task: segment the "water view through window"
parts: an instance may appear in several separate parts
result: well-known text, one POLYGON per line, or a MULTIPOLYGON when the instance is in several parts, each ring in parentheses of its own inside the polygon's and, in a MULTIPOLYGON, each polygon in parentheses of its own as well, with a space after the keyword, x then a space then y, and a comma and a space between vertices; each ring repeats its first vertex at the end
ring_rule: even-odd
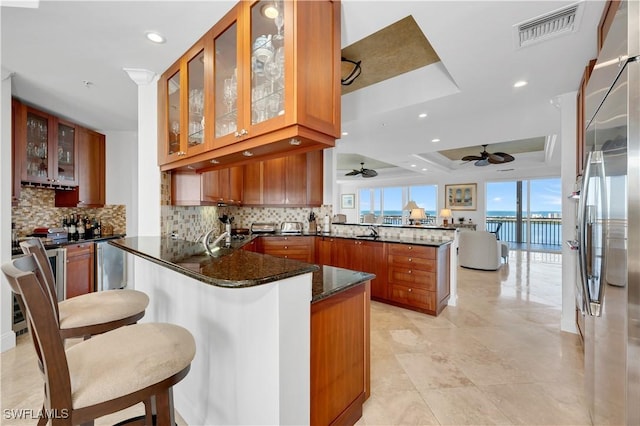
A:
POLYGON ((422 185, 420 186, 388 187, 380 188, 362 188, 359 192, 359 211, 361 222, 365 216, 373 214, 378 223, 393 224, 399 224, 406 223, 409 212, 402 209, 410 200, 415 202, 420 208, 424 208, 428 217, 424 222, 435 219, 437 206, 437 185, 422 185))
POLYGON ((499 238, 503 241, 519 244, 537 249, 560 250, 562 245, 561 202, 562 202, 561 183, 559 178, 503 182, 491 182, 486 184, 486 225, 488 231, 494 231, 499 227, 499 238))

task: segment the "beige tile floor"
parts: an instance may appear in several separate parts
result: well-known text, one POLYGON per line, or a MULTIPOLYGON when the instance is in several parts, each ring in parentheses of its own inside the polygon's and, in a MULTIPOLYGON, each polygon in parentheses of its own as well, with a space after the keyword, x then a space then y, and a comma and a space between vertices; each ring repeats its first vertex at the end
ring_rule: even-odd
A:
POLYGON ((495 273, 458 268, 458 307, 447 307, 437 318, 378 303, 372 303, 371 326, 371 397, 366 403, 359 425, 480 425, 503 424, 550 425, 590 425, 583 390, 583 358, 581 344, 578 336, 560 331, 561 297, 561 255, 512 251, 508 263, 495 273))
MULTIPOLYGON (((458 272, 458 307, 446 307, 438 318, 374 302, 371 314, 372 395, 365 405, 359 425, 487 425, 491 424, 590 425, 584 402, 583 385, 583 360, 579 337, 559 331, 561 303, 561 256, 556 254, 532 253, 511 251, 509 263, 497 272, 479 272, 460 268, 458 272)), ((42 384, 31 342, 25 335, 19 337, 17 347, 0 355, 2 410, 10 408, 39 409, 42 402, 42 384)), ((120 413, 99 419, 95 425, 108 425, 143 412, 141 405, 120 413)), ((7 419, 4 410, 0 419, 2 425, 35 425, 32 419, 7 419)), ((185 424, 179 417, 178 424, 185 424)))

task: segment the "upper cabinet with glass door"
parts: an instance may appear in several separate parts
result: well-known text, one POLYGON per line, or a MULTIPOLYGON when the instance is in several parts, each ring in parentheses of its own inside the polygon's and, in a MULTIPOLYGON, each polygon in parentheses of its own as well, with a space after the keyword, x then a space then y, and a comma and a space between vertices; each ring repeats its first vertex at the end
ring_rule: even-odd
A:
POLYGON ((22 108, 22 113, 15 113, 15 126, 19 128, 16 132, 16 143, 17 155, 21 162, 21 182, 43 184, 55 186, 76 186, 78 177, 77 166, 77 150, 76 125, 60 120, 56 117, 16 102, 16 108, 22 108))
MULTIPOLYGON (((175 152, 184 152, 183 148, 173 149, 172 156, 160 155, 161 169, 165 170, 192 165, 199 169, 216 164, 220 167, 233 165, 246 160, 242 155, 270 156, 333 146, 340 133, 340 2, 327 0, 313 1, 258 0, 240 2, 207 33, 199 43, 204 45, 205 57, 210 57, 211 68, 205 68, 205 85, 211 84, 211 92, 205 91, 205 123, 214 123, 204 133, 206 150, 201 153, 176 156, 175 152)), ((160 91, 164 91, 177 71, 185 72, 174 67, 166 72, 160 82, 160 91)), ((159 107, 162 115, 170 117, 172 109, 179 110, 186 108, 186 104, 177 105, 163 104, 160 99, 159 107)), ((179 78, 181 85, 187 84, 179 78)))
POLYGON ((199 42, 165 72, 160 80, 159 91, 159 159, 160 163, 175 161, 188 156, 206 151, 206 123, 207 99, 211 99, 207 92, 208 88, 205 83, 205 50, 203 42, 199 42))

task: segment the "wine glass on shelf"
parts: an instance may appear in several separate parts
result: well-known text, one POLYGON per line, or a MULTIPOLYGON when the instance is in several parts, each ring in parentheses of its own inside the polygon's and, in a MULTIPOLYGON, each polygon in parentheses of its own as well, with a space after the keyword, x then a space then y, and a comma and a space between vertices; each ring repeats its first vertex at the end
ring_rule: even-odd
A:
POLYGON ((265 64, 264 69, 265 77, 270 81, 271 85, 271 93, 275 92, 274 91, 274 85, 275 81, 279 79, 282 73, 281 68, 276 60, 271 60, 265 64))
POLYGON ((179 121, 175 120, 174 120, 171 125, 171 130, 174 136, 174 140, 177 142, 178 141, 178 137, 180 130, 180 125, 179 121))
POLYGON ((275 6, 278 12, 277 16, 274 18, 274 22, 277 28, 277 34, 273 36, 273 40, 281 44, 284 37, 282 34, 282 29, 284 22, 284 10, 283 6, 280 2, 276 1, 275 6))

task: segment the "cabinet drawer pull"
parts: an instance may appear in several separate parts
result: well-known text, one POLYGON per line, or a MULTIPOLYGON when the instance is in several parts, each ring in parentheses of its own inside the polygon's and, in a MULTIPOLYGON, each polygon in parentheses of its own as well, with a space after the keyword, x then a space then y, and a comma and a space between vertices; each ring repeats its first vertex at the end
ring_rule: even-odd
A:
POLYGON ((409 270, 408 273, 411 274, 412 272, 412 270, 409 270))
POLYGON ((409 258, 408 261, 411 262, 412 262, 412 258, 409 258))
POLYGON ((412 292, 412 289, 410 288, 409 287, 408 292, 412 292))
POLYGON ((288 246, 284 246, 284 249, 288 249, 288 246))
POLYGON ((409 246, 408 249, 411 250, 412 250, 412 246, 409 246))

